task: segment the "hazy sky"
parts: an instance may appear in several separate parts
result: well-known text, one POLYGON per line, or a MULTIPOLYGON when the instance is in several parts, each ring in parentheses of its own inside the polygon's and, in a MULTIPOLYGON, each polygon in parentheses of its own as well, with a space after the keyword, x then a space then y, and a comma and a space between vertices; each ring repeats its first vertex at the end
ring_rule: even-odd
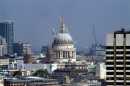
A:
POLYGON ((64 15, 64 19, 66 24, 69 28, 69 30, 73 37, 77 46, 84 47, 88 47, 93 42, 92 25, 95 24, 96 34, 97 39, 100 43, 105 41, 105 34, 119 29, 122 27, 125 27, 130 28, 130 0, 0 0, 0 20, 9 19, 15 20, 14 21, 15 38, 17 42, 18 41, 21 40, 29 42, 32 44, 34 49, 38 49, 39 48, 43 45, 47 45, 52 37, 51 29, 54 28, 58 29, 59 17, 64 15))

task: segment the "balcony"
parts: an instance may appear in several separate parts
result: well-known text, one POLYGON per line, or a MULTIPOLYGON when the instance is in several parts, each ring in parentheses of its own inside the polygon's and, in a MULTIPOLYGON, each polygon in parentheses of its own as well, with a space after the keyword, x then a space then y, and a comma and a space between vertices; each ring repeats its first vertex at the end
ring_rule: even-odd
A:
POLYGON ((120 60, 116 60, 116 62, 123 62, 125 60, 121 59, 120 60))
POLYGON ((116 82, 124 82, 124 80, 116 80, 116 82))

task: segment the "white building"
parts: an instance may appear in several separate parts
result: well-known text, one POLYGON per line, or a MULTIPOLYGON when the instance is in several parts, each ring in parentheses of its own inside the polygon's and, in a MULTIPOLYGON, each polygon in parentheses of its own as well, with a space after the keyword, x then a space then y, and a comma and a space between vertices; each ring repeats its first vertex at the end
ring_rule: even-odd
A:
POLYGON ((104 62, 100 63, 98 63, 96 67, 96 76, 100 79, 101 79, 105 80, 106 78, 106 66, 104 62))
POLYGON ((4 80, 0 78, 0 86, 4 86, 4 80))
POLYGON ((27 43, 23 43, 23 53, 26 54, 30 54, 31 56, 32 52, 32 49, 31 44, 27 43))

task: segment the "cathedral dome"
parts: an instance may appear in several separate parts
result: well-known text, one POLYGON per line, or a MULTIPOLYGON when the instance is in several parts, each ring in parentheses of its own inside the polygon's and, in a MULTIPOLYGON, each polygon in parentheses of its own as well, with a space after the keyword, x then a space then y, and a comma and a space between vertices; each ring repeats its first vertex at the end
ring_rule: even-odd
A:
POLYGON ((73 44, 73 40, 71 36, 68 32, 67 28, 66 28, 64 23, 63 22, 62 20, 61 25, 59 31, 54 37, 53 45, 54 44, 73 44))
POLYGON ((58 33, 54 38, 54 44, 73 44, 73 41, 71 36, 69 35, 71 34, 65 33, 58 33))

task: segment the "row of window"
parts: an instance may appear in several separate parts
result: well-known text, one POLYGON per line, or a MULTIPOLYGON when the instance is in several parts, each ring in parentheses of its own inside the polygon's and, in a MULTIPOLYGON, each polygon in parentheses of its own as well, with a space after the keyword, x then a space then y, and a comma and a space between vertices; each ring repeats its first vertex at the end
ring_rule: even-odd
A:
MULTIPOLYGON (((118 65, 123 65, 124 64, 123 60, 122 62, 117 62, 116 60, 115 64, 118 65)), ((112 62, 106 62, 106 64, 107 64, 110 65, 108 64, 114 65, 114 61, 112 62)), ((127 65, 130 65, 130 62, 125 61, 126 66, 127 65)))
MULTIPOLYGON (((116 70, 124 70, 124 67, 116 67, 116 70)), ((106 67, 107 70, 114 70, 114 67, 106 67)), ((130 70, 130 67, 125 67, 125 70, 130 70)))
MULTIPOLYGON (((116 85, 118 86, 119 85, 124 86, 124 82, 116 82, 116 85)), ((105 84, 109 85, 113 85, 114 86, 114 83, 112 82, 108 82, 105 84)), ((130 86, 130 82, 126 82, 126 86, 130 86)))
MULTIPOLYGON (((113 60, 114 58, 114 56, 106 56, 106 60, 113 60)), ((116 56, 116 60, 120 60, 125 58, 122 56, 116 56)), ((130 56, 125 56, 126 61, 127 60, 130 60, 130 56)))
MULTIPOLYGON (((124 73, 127 75, 130 75, 130 72, 120 72, 116 72, 116 75, 124 75, 124 73)), ((114 75, 114 71, 112 72, 106 72, 106 75, 114 75)))
MULTIPOLYGON (((126 78, 122 77, 116 77, 116 80, 125 80, 123 79, 128 80, 130 80, 130 77, 124 77, 126 78)), ((105 79, 110 80, 114 80, 114 77, 108 77, 105 79)))
MULTIPOLYGON (((126 52, 122 51, 116 51, 115 54, 124 54, 124 53, 126 54, 130 54, 130 51, 124 51, 126 52)), ((114 54, 114 51, 107 51, 106 54, 114 54)))
MULTIPOLYGON (((124 65, 124 62, 115 62, 116 65, 124 65)), ((114 65, 114 62, 106 62, 107 65, 111 64, 109 65, 114 65)), ((125 62, 126 65, 130 65, 130 62, 125 62)))
MULTIPOLYGON (((115 46, 116 49, 124 49, 124 46, 115 46)), ((106 46, 106 49, 114 49, 114 46, 106 46)), ((125 46, 126 49, 130 49, 130 46, 125 46)))

